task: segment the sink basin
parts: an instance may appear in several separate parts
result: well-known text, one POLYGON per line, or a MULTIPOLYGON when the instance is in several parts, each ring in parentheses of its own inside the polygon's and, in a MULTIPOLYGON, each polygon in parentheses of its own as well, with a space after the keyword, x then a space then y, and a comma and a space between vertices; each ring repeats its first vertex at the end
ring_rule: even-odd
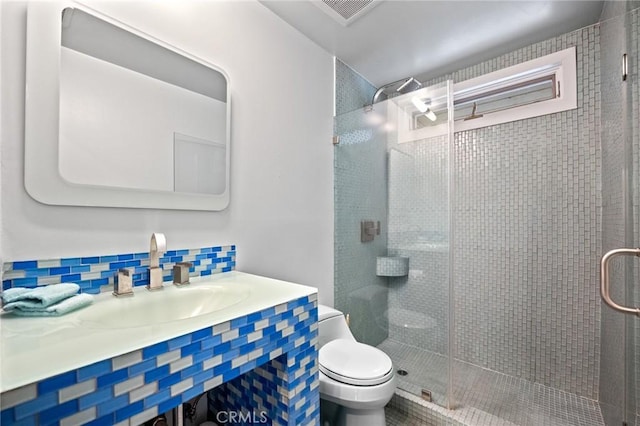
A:
POLYGON ((143 287, 135 287, 133 297, 115 297, 106 292, 95 296, 93 305, 59 317, 32 318, 15 316, 9 313, 0 315, 0 393, 15 389, 104 360, 109 359, 187 334, 281 305, 300 298, 315 295, 318 290, 309 287, 236 271, 191 278, 191 285, 180 287, 165 283, 162 291, 148 291, 143 287))
POLYGON ((78 313, 78 320, 91 327, 98 328, 126 328, 141 327, 164 323, 184 320, 212 313, 236 305, 249 297, 248 289, 237 286, 229 286, 217 285, 177 287, 170 285, 159 291, 147 291, 141 288, 137 289, 133 297, 114 297, 96 304, 78 313))

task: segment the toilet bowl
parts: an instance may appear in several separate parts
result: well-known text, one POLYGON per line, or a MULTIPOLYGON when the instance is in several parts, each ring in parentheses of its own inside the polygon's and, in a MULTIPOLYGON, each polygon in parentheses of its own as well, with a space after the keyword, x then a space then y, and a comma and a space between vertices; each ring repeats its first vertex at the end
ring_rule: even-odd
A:
POLYGON ((385 426, 384 406, 389 402, 395 392, 396 384, 395 372, 390 358, 382 351, 374 347, 357 342, 351 333, 341 312, 320 304, 318 308, 319 320, 319 346, 320 394, 321 402, 322 424, 354 426, 385 426))

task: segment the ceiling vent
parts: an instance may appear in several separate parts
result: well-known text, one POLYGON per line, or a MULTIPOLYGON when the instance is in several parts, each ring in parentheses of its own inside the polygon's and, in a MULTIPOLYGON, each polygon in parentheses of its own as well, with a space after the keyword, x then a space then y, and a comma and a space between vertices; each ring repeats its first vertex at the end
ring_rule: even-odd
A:
POLYGON ((383 0, 312 0, 311 3, 315 5, 340 24, 346 27, 367 13, 376 6, 380 4, 383 0))

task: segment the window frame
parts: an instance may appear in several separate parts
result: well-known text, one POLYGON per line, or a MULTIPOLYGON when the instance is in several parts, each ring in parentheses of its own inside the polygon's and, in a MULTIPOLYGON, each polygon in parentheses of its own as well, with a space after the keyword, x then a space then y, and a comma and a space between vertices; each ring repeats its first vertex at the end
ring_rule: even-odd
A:
MULTIPOLYGON (((506 123, 574 109, 577 109, 577 87, 576 48, 572 47, 557 52, 460 82, 453 84, 454 105, 458 102, 488 95, 500 90, 534 81, 538 79, 551 77, 554 82, 556 96, 553 98, 492 112, 477 112, 481 117, 465 120, 454 121, 454 133, 506 123)), ((397 98, 396 102, 400 110, 398 117, 399 142, 408 142, 440 135, 447 132, 447 123, 412 130, 413 117, 416 109, 409 100, 414 96, 427 95, 429 87, 397 98)), ((443 114, 446 110, 446 99, 440 99, 436 96, 431 98, 433 109, 437 114, 440 104, 443 114)))

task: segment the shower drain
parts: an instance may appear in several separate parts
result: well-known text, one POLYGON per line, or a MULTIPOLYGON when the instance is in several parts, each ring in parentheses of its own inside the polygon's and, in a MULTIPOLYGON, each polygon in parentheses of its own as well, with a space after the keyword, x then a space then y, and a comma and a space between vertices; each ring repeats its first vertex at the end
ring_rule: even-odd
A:
POLYGON ((398 369, 397 372, 397 374, 401 376, 405 376, 409 374, 408 373, 406 370, 402 369, 398 369))

